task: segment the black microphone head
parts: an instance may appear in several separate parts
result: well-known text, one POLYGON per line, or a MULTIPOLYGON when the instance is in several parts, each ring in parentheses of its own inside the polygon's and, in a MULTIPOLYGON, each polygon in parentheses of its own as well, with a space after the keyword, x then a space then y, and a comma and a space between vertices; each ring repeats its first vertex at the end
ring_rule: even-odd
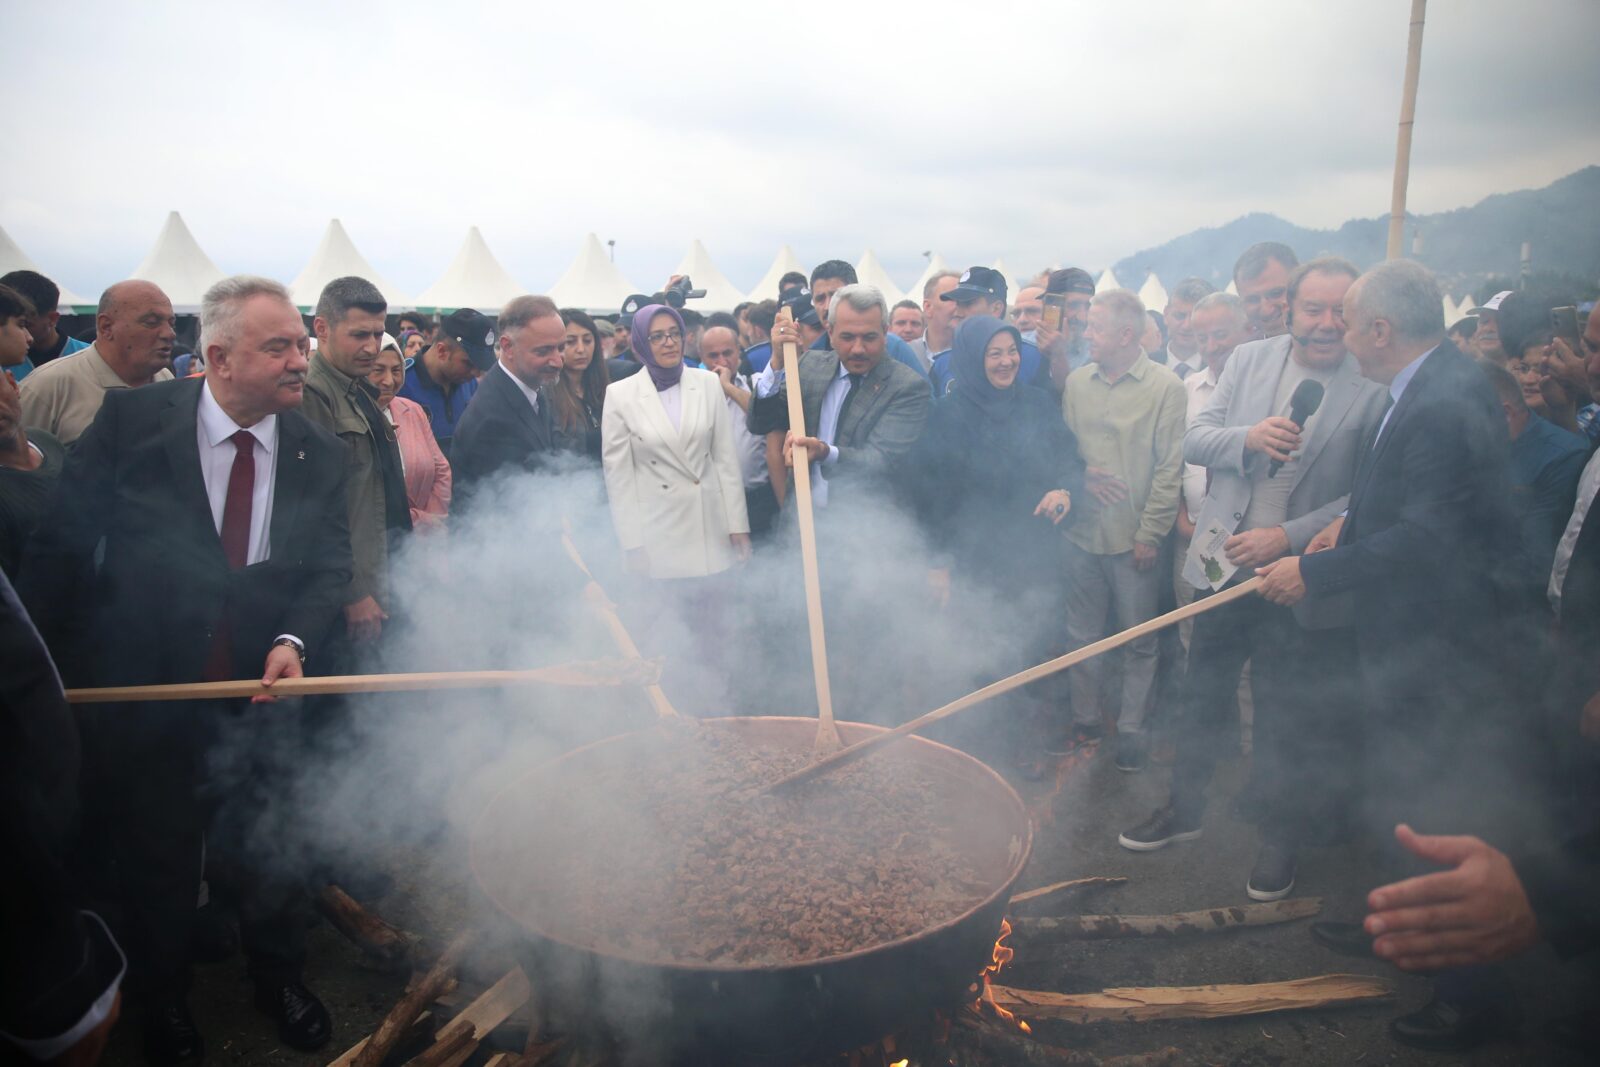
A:
POLYGON ((1317 411, 1323 399, 1325 390, 1321 383, 1312 379, 1305 379, 1297 386, 1291 397, 1291 407, 1290 420, 1303 427, 1307 419, 1317 411))

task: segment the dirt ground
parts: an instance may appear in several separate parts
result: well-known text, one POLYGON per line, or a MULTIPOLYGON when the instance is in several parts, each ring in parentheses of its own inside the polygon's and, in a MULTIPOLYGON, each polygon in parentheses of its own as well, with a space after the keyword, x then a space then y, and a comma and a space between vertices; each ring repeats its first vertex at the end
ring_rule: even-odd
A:
MULTIPOLYGON (((1080 1026, 1038 1023, 1040 1035, 1103 1057, 1177 1046, 1188 1063, 1260 1067, 1281 1065, 1554 1065, 1596 1062, 1600 1049, 1584 1055, 1564 1051, 1543 1036, 1544 1023, 1594 1002, 1593 978, 1541 947, 1507 968, 1521 996, 1524 1038, 1460 1056, 1419 1052, 1393 1042, 1385 1030, 1389 1018, 1425 1003, 1429 984, 1378 962, 1341 957, 1313 941, 1305 922, 1184 938, 1087 942, 1019 955, 1000 980, 1021 987, 1080 993, 1115 986, 1258 982, 1330 973, 1376 974, 1396 983, 1393 1003, 1213 1021, 1080 1026)), ((1070 905, 1081 912, 1161 913, 1248 902, 1243 889, 1255 848, 1255 829, 1234 816, 1230 802, 1243 772, 1239 763, 1226 767, 1215 785, 1202 839, 1144 855, 1119 848, 1115 833, 1143 819, 1164 797, 1167 771, 1156 764, 1140 775, 1119 774, 1104 750, 1068 775, 1036 837, 1035 853, 1019 889, 1089 875, 1126 876, 1128 884, 1077 895, 1070 905)), ((325 1052, 306 1056, 278 1046, 272 1027, 252 1010, 242 958, 200 969, 192 1005, 208 1041, 209 1062, 227 1064, 324 1064, 371 1030, 400 993, 404 979, 376 971, 339 935, 322 923, 312 931, 307 983, 324 999, 335 1019, 335 1037, 325 1052)), ((458 850, 448 846, 394 856, 395 889, 376 906, 403 927, 440 944, 464 923, 466 892, 458 850)), ((1303 852, 1295 895, 1324 897, 1327 917, 1356 919, 1366 889, 1361 850, 1353 843, 1303 852)), ((130 1013, 105 1061, 111 1067, 140 1064, 137 1028, 130 1013)), ((1026 799, 1035 804, 1051 787, 1017 781, 1026 799)))

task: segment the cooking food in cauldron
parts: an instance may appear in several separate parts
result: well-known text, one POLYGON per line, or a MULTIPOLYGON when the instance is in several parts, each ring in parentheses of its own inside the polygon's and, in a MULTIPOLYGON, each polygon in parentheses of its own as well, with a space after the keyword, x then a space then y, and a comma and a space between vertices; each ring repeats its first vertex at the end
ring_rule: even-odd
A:
POLYGON ((890 752, 850 765, 804 788, 763 796, 761 787, 810 762, 810 753, 759 745, 735 732, 681 725, 653 730, 648 744, 586 767, 580 779, 564 767, 536 780, 523 797, 526 824, 501 833, 496 843, 497 897, 522 922, 563 940, 626 958, 696 965, 743 966, 796 964, 896 941, 958 917, 995 892, 1007 872, 979 868, 961 842, 963 799, 925 765, 890 752))

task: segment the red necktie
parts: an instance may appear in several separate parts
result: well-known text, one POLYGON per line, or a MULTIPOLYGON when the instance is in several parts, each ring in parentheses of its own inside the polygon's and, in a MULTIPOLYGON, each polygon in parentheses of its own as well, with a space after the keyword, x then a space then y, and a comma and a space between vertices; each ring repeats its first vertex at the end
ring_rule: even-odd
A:
MULTIPOLYGON (((235 570, 243 568, 248 560, 253 492, 255 478, 254 437, 248 430, 240 430, 230 437, 236 449, 226 492, 220 538, 225 557, 230 567, 235 570)), ((226 680, 232 677, 231 622, 225 615, 217 624, 203 676, 206 681, 226 680)))
POLYGON ((255 466, 253 450, 255 438, 248 430, 240 430, 230 437, 237 449, 227 487, 220 535, 222 546, 230 567, 238 569, 246 565, 248 558, 252 505, 255 477, 255 466))

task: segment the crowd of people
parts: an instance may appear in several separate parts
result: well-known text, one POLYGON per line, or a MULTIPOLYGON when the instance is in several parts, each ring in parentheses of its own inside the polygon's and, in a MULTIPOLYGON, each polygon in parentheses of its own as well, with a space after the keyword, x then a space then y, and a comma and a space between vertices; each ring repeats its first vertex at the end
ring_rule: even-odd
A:
MULTIPOLYGON (((304 982, 306 885, 261 862, 213 823, 220 784, 205 772, 220 712, 210 705, 132 705, 75 715, 63 701, 68 688, 261 678, 265 704, 277 679, 354 670, 386 639, 408 546, 447 539, 519 479, 585 469, 604 496, 622 568, 713 648, 726 646, 729 582, 754 558, 793 551, 792 464, 806 462, 820 516, 890 505, 923 535, 929 608, 960 616, 1003 602, 1028 632, 983 667, 987 682, 1258 578, 1259 589, 1032 687, 1011 709, 1021 725, 1003 751, 951 735, 1019 779, 1051 773, 1062 758, 1098 752, 1130 775, 1170 763, 1169 801, 1117 840, 1141 853, 1199 838, 1214 768, 1248 740, 1252 768, 1242 801, 1262 839, 1243 891, 1260 902, 1292 892, 1300 850, 1386 827, 1396 835, 1361 924, 1317 924, 1326 944, 1436 975, 1434 999, 1393 1022, 1396 1038, 1422 1047, 1459 1050, 1513 1031, 1516 1001, 1496 963, 1544 938, 1570 955, 1600 949, 1600 511, 1600 314, 1567 321, 1534 292, 1496 292, 1447 332, 1438 282, 1404 259, 1368 268, 1267 242, 1239 255, 1229 292, 1186 278, 1159 309, 1074 267, 1042 271, 1017 292, 988 267, 934 273, 919 296, 892 306, 839 259, 783 277, 773 298, 706 315, 684 306, 688 278, 628 299, 614 317, 521 295, 498 312, 393 313, 369 279, 329 282, 307 323, 280 283, 236 275, 208 290, 187 352, 169 299, 151 282, 122 281, 105 290, 85 342, 58 330, 57 287, 33 271, 0 278, 0 623, 8 632, 0 848, 10 861, 0 915, 0 1037, 30 1059, 92 1063, 119 1011, 122 976, 136 995, 151 1063, 199 1063, 205 1039, 188 1006, 201 879, 226 870, 259 1007, 292 1048, 315 1049, 330 1039, 331 1015, 304 982), (788 391, 797 387, 805 425, 790 425, 788 391)), ((836 584, 825 591, 829 612, 871 613, 836 584)), ((1570 1024, 1574 1041, 1596 1041, 1590 1017, 1570 1024)))

